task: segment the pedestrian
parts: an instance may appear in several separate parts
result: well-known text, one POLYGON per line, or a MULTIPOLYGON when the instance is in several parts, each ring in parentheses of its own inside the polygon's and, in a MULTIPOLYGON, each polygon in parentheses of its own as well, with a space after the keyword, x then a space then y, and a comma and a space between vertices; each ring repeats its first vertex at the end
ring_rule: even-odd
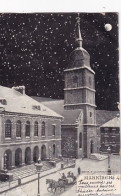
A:
POLYGON ((78 175, 82 174, 81 173, 81 170, 79 166, 78 168, 78 175))

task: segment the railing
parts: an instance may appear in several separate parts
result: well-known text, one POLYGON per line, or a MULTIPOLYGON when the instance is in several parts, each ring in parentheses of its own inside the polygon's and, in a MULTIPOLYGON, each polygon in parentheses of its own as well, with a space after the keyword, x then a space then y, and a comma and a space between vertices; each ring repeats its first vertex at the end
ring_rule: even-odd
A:
POLYGON ((76 159, 65 158, 64 157, 62 161, 63 167, 63 168, 72 167, 70 166, 75 166, 76 162, 76 159))
MULTIPOLYGON (((19 177, 10 181, 2 182, 0 180, 0 194, 5 192, 9 190, 17 187, 21 184, 25 184, 35 180, 37 179, 37 175, 36 175, 37 173, 35 169, 35 171, 33 170, 34 171, 30 174, 29 175, 29 171, 27 176, 23 176, 22 178, 22 175, 19 179, 19 177)), ((41 172, 42 176, 49 172, 51 170, 50 168, 46 169, 48 168, 43 168, 41 172)))

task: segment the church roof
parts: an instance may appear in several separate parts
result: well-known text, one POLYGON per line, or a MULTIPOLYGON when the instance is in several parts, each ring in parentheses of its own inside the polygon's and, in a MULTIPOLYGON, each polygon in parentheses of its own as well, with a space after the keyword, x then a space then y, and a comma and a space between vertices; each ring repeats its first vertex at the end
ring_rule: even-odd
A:
POLYGON ((77 109, 75 110, 63 110, 63 113, 62 114, 64 118, 62 122, 62 125, 71 125, 75 124, 77 119, 78 119, 81 112, 81 109, 77 109))
POLYGON ((116 117, 111 120, 102 125, 101 127, 120 127, 120 118, 118 117, 116 117))
MULTIPOLYGON (((41 103, 43 104, 49 108, 53 110, 61 115, 65 118, 63 122, 62 123, 62 124, 66 124, 68 123, 72 124, 76 121, 77 117, 81 111, 82 110, 64 110, 64 100, 55 100, 51 101, 47 99, 49 98, 45 98, 45 99, 46 100, 41 103), (67 117, 68 115, 68 119, 67 117)), ((118 113, 119 115, 119 111, 114 111, 100 110, 96 110, 96 116, 97 124, 98 126, 102 126, 104 124, 108 121, 112 119, 117 116, 118 113)), ((36 97, 34 97, 34 99, 39 99, 36 97)), ((41 98, 40 99, 41 101, 41 98)))
POLYGON ((71 52, 72 54, 73 52, 74 51, 81 51, 83 54, 83 56, 88 55, 90 54, 82 47, 78 47, 71 52))
POLYGON ((117 116, 118 113, 119 115, 119 111, 114 111, 100 110, 96 110, 96 115, 97 125, 101 126, 102 125, 109 121, 110 120, 117 116))
POLYGON ((46 101, 42 102, 42 104, 53 110, 57 113, 63 116, 64 118, 62 122, 62 125, 70 125, 75 124, 75 123, 79 116, 81 112, 81 109, 71 110, 64 110, 64 100, 57 100, 55 101, 46 101))
POLYGON ((4 104, 0 104, 0 107, 3 107, 5 111, 15 113, 19 113, 35 115, 49 116, 53 117, 57 117, 62 118, 62 116, 58 114, 54 111, 42 104, 43 103, 38 102, 25 94, 21 94, 21 93, 14 89, 9 88, 1 86, 0 87, 0 97, 1 101, 2 99, 6 100, 6 103, 4 104))

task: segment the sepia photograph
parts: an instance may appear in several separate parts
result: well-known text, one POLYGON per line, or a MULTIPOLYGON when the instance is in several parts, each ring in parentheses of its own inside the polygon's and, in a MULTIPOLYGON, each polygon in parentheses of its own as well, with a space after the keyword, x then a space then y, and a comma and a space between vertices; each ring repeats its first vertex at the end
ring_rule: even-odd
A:
POLYGON ((121 194, 121 191, 116 189, 121 188, 120 181, 121 162, 120 157, 120 128, 119 67, 119 13, 113 12, 87 13, 85 12, 51 13, 0 13, 0 118, 0 196, 55 196, 59 195, 64 196, 69 196, 112 195, 116 193, 121 194))

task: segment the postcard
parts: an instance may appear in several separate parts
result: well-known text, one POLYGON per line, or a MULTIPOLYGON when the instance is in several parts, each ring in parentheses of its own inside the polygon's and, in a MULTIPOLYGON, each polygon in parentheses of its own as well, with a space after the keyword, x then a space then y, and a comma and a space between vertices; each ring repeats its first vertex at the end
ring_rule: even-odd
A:
POLYGON ((12 196, 17 195, 24 196, 47 196, 51 195, 74 196, 108 195, 121 194, 120 159, 120 125, 119 74, 119 13, 115 12, 42 12, 36 13, 0 13, 0 57, 1 61, 0 66, 0 153, 0 192, 1 196, 12 196))

